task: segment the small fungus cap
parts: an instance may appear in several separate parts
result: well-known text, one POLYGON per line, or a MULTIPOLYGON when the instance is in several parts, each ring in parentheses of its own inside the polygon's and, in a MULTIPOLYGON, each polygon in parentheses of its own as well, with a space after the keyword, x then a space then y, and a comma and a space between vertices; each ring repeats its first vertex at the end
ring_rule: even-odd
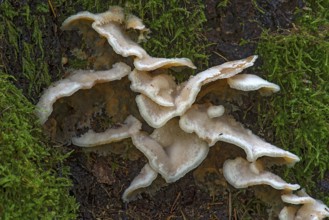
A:
POLYGON ((125 21, 125 16, 124 12, 122 8, 117 6, 109 7, 109 10, 103 13, 95 14, 88 12, 81 12, 69 17, 63 22, 62 27, 63 30, 69 30, 77 28, 80 28, 80 23, 84 23, 89 22, 94 30, 103 37, 107 39, 109 44, 110 44, 115 52, 123 57, 134 56, 141 58, 146 55, 147 55, 146 51, 135 42, 130 39, 126 34, 122 25, 125 21))
POLYGON ((101 71, 85 70, 78 70, 74 71, 71 75, 64 79, 56 82, 47 89, 44 92, 36 106, 36 114, 38 117, 41 124, 44 124, 53 111, 53 105, 57 100, 61 98, 70 96, 76 92, 81 89, 88 89, 92 88, 95 84, 100 83, 108 82, 121 79, 129 74, 132 69, 124 63, 120 62, 115 64, 114 64, 112 69, 108 70, 101 71))
POLYGON ((204 160, 208 153, 209 149, 207 143, 203 141, 193 134, 187 134, 179 128, 177 119, 173 119, 161 128, 155 129, 151 135, 148 135, 142 132, 132 136, 133 143, 148 159, 150 166, 164 178, 168 183, 177 181, 188 172, 195 168, 204 160))
POLYGON ((329 209, 322 201, 314 199, 307 194, 304 189, 303 189, 294 194, 286 194, 281 196, 281 197, 284 202, 296 205, 302 205, 297 211, 294 219, 299 220, 307 219, 318 220, 323 219, 327 217, 329 217, 329 209))
POLYGON ((238 90, 247 91, 252 91, 259 90, 259 92, 263 95, 269 95, 273 93, 277 92, 281 89, 280 88, 279 86, 273 83, 267 81, 256 75, 250 74, 239 74, 237 75, 227 79, 227 81, 230 87, 238 90))
POLYGON ((130 185, 124 192, 122 196, 122 200, 125 202, 129 202, 133 200, 138 196, 138 192, 142 189, 147 187, 151 185, 153 181, 157 178, 158 173, 152 169, 149 165, 150 164, 146 164, 142 169, 138 175, 134 178, 130 185))
POLYGON ((72 140, 72 144, 82 147, 92 147, 106 144, 119 141, 130 137, 135 134, 139 132, 142 126, 141 122, 140 122, 134 117, 130 115, 127 118, 124 122, 118 126, 117 124, 115 128, 110 128, 103 132, 99 133, 97 133, 91 130, 79 137, 73 137, 72 140))
POLYGON ((138 92, 148 96, 153 101, 162 106, 170 107, 175 105, 174 102, 173 92, 174 92, 176 88, 176 84, 174 80, 170 75, 166 74, 160 74, 153 77, 151 73, 143 71, 139 71, 135 68, 128 76, 131 82, 131 86, 130 87, 134 92, 138 92))
POLYGON ((225 178, 230 184, 236 188, 246 188, 250 186, 260 185, 264 184, 272 187, 279 190, 296 190, 301 187, 297 184, 290 184, 281 179, 280 177, 270 172, 263 169, 263 165, 260 161, 256 161, 251 163, 244 159, 240 157, 233 160, 228 160, 224 162, 223 169, 223 173, 225 178))
POLYGON ((285 206, 280 212, 278 217, 279 219, 280 220, 295 220, 295 216, 298 209, 297 207, 291 206, 285 206))
POLYGON ((134 65, 136 69, 143 71, 150 71, 162 68, 181 67, 188 67, 193 69, 197 69, 193 63, 190 59, 186 58, 160 58, 152 57, 148 55, 144 55, 143 58, 138 58, 138 57, 134 59, 134 65))
POLYGON ((145 25, 144 24, 141 19, 134 15, 130 14, 128 16, 127 14, 126 23, 126 29, 132 29, 141 30, 145 30, 147 29, 145 25))

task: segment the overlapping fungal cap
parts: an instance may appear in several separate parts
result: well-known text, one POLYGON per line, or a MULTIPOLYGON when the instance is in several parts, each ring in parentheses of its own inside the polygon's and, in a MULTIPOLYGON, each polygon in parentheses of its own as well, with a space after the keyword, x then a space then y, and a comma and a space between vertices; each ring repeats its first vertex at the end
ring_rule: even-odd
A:
POLYGON ((148 97, 159 105, 168 107, 172 107, 175 105, 174 102, 173 92, 176 90, 176 84, 173 77, 167 74, 161 74, 155 75, 152 73, 144 71, 139 71, 135 69, 128 76, 131 82, 131 86, 130 87, 133 91, 141 93, 147 93, 148 97))
MULTIPOLYGON (((91 25, 91 26, 97 33, 106 38, 116 53, 121 55, 125 57, 130 56, 136 56, 142 58, 146 51, 136 43, 129 38, 124 32, 123 28, 126 28, 120 26, 125 24, 125 16, 124 12, 122 8, 117 6, 111 6, 108 11, 102 13, 94 14, 87 11, 80 12, 67 18, 63 23, 61 29, 64 30, 68 30, 85 28, 84 25, 87 26, 91 25)), ((134 22, 129 22, 129 27, 134 22)))
POLYGON ((141 42, 146 40, 147 36, 150 31, 144 24, 142 20, 136 16, 131 14, 128 14, 126 17, 126 29, 134 29, 140 31, 139 37, 138 38, 138 42, 141 42))
POLYGON ((304 189, 303 189, 294 194, 286 194, 281 196, 282 200, 286 203, 292 204, 295 205, 303 205, 299 208, 289 206, 284 208, 280 213, 279 218, 281 220, 300 220, 307 219, 318 220, 323 219, 327 217, 329 217, 329 209, 323 202, 314 199, 307 194, 304 189), (285 217, 288 216, 287 218, 285 217))
POLYGON ((144 74, 139 78, 139 74, 132 77, 130 77, 133 86, 132 89, 143 93, 135 98, 140 112, 145 121, 151 126, 157 128, 162 126, 171 119, 177 116, 183 115, 185 111, 192 106, 202 86, 213 81, 229 78, 239 73, 248 67, 252 66, 258 56, 251 56, 241 60, 231 61, 208 69, 192 77, 186 82, 178 86, 173 86, 171 79, 162 77, 161 81, 171 86, 161 87, 162 93, 158 93, 158 97, 154 97, 154 89, 143 90, 141 89, 149 86, 145 86, 151 81, 150 75, 144 74), (174 106, 165 106, 158 104, 167 99, 169 104, 172 99, 174 106))
POLYGON ((264 170, 264 167, 261 161, 250 162, 240 157, 233 160, 228 160, 224 162, 223 169, 223 173, 225 178, 230 184, 236 188, 246 188, 250 186, 261 185, 263 184, 268 185, 278 190, 286 190, 290 191, 299 189, 301 187, 297 184, 290 184, 281 179, 280 177, 268 171, 264 170))
POLYGON ((230 87, 238 90, 245 91, 252 91, 259 90, 259 92, 263 95, 269 95, 273 93, 277 92, 281 89, 280 88, 279 86, 273 83, 267 81, 256 75, 250 74, 241 74, 234 76, 227 79, 227 81, 230 87))
POLYGON ((282 158, 284 163, 291 165, 299 161, 299 158, 293 154, 268 143, 254 134, 249 130, 245 128, 231 116, 227 114, 224 114, 224 106, 215 106, 208 104, 199 105, 195 104, 183 115, 181 117, 179 123, 181 128, 186 132, 190 133, 194 132, 202 139, 207 141, 210 146, 213 146, 216 142, 221 141, 233 144, 243 149, 246 153, 248 162, 256 161, 259 158, 265 156, 273 158, 282 158))
POLYGON ((86 24, 90 26, 101 36, 107 39, 108 42, 116 53, 124 57, 134 56, 134 65, 137 70, 149 71, 161 68, 166 68, 174 66, 186 66, 191 68, 195 68, 194 64, 187 58, 156 58, 152 57, 138 44, 129 37, 125 29, 135 29, 140 31, 139 39, 145 39, 144 34, 148 32, 148 30, 140 19, 133 15, 125 15, 123 9, 117 6, 111 6, 109 10, 103 13, 95 14, 88 12, 81 12, 68 18, 63 22, 62 27, 63 30, 71 30, 77 28, 84 29, 86 24))
POLYGON ((287 206, 285 207, 280 211, 279 216, 278 215, 279 220, 295 220, 295 215, 298 209, 297 207, 291 206, 287 206))
POLYGON ((136 69, 143 71, 150 71, 155 70, 160 68, 164 68, 179 67, 179 66, 193 68, 191 69, 196 69, 195 65, 192 62, 192 61, 187 58, 160 58, 152 57, 147 54, 142 57, 144 58, 135 58, 134 61, 134 65, 136 69))
POLYGON ((147 158, 151 167, 165 179, 167 183, 174 182, 181 178, 188 172, 195 168, 204 160, 208 153, 209 149, 207 143, 193 134, 187 134, 179 128, 178 121, 177 119, 173 119, 162 127, 154 130, 154 131, 151 135, 141 132, 132 136, 133 143, 147 158))
POLYGON ((44 92, 36 106, 36 113, 38 117, 41 124, 45 123, 53 110, 53 105, 57 100, 61 98, 70 96, 79 90, 84 89, 89 89, 98 83, 102 83, 107 82, 118 80, 126 76, 130 73, 131 69, 129 66, 124 63, 120 62, 113 65, 113 69, 101 71, 85 70, 78 70, 74 71, 71 75, 66 78, 62 80, 58 81, 52 85, 44 92))
POLYGON ((158 173, 151 168, 149 164, 146 164, 142 169, 139 174, 139 175, 134 178, 130 185, 124 192, 122 196, 122 200, 125 202, 129 202, 135 199, 139 194, 139 193, 142 189, 147 187, 151 185, 153 181, 157 178, 158 173))
POLYGON ((79 137, 73 137, 72 139, 72 143, 77 146, 84 147, 92 147, 106 144, 119 141, 132 136, 140 131, 142 124, 134 117, 130 115, 127 118, 122 124, 118 125, 116 123, 115 127, 107 129, 107 130, 101 133, 97 133, 91 130, 79 137))

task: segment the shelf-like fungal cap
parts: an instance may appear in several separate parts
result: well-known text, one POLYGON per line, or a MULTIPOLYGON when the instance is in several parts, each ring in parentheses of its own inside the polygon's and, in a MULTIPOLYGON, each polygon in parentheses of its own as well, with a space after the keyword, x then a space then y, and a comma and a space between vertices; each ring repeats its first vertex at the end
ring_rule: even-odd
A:
POLYGON ((299 191, 298 190, 297 194, 285 194, 281 196, 282 200, 287 203, 296 205, 305 204, 310 204, 315 202, 315 199, 314 199, 307 194, 306 193, 303 189, 299 191))
POLYGON ((122 8, 117 6, 109 7, 109 10, 103 13, 95 14, 85 11, 86 12, 81 12, 71 16, 64 21, 61 28, 64 30, 70 30, 80 28, 84 28, 83 25, 90 25, 97 33, 106 38, 113 49, 116 53, 124 57, 131 56, 136 56, 142 58, 146 54, 145 50, 127 36, 121 24, 125 23, 125 16, 124 12, 122 8))
POLYGON ((188 58, 156 58, 152 57, 137 43, 131 39, 125 29, 134 29, 140 31, 139 41, 146 39, 144 35, 148 33, 148 30, 139 18, 133 15, 129 14, 125 16, 123 9, 117 6, 113 6, 107 11, 103 13, 95 14, 88 12, 81 12, 68 18, 63 22, 62 27, 63 30, 81 29, 82 30, 86 28, 86 25, 91 27, 101 36, 107 39, 108 42, 116 53, 124 57, 134 56, 134 65, 136 69, 143 71, 149 71, 161 68, 167 68, 177 66, 186 66, 192 68, 196 68, 188 58))
POLYGON ((149 165, 150 164, 146 164, 142 169, 138 175, 134 178, 130 185, 124 192, 122 196, 122 200, 125 202, 129 202, 137 198, 139 194, 139 193, 142 189, 147 187, 151 185, 153 181, 157 178, 158 173, 152 169, 149 165))
POLYGON ((124 122, 118 126, 117 124, 114 128, 110 128, 103 132, 99 133, 97 133, 91 130, 79 137, 73 137, 72 140, 72 144, 73 144, 80 147, 92 147, 107 144, 114 142, 115 142, 128 138, 137 133, 140 131, 142 124, 134 117, 130 115, 127 118, 124 122))
POLYGON ((109 44, 110 44, 115 52, 120 55, 124 57, 133 56, 135 56, 141 59, 145 57, 146 56, 148 56, 145 50, 138 44, 129 38, 129 37, 123 30, 122 26, 118 24, 113 22, 109 22, 109 23, 98 25, 95 22, 92 26, 99 34, 107 39, 109 44))
POLYGON ((210 104, 197 105, 195 104, 183 115, 181 117, 179 122, 181 129, 189 133, 195 132, 200 138, 207 141, 210 146, 213 146, 216 142, 221 141, 233 144, 243 149, 246 153, 248 162, 256 161, 259 158, 265 156, 275 158, 282 158, 286 164, 292 165, 299 161, 299 158, 293 154, 268 143, 254 134, 249 130, 243 127, 243 125, 236 121, 232 116, 225 114, 219 117, 209 117, 209 110, 215 107, 210 104))
POLYGON ((295 220, 295 216, 298 209, 297 207, 291 206, 285 206, 280 212, 278 217, 279 219, 280 220, 295 220))
POLYGON ((129 66, 124 63, 120 62, 113 65, 113 69, 103 71, 81 70, 74 71, 71 75, 64 79, 57 82, 52 85, 44 92, 36 106, 36 113, 39 119, 40 123, 44 124, 47 120, 53 110, 53 105, 57 100, 61 98, 70 96, 76 92, 81 89, 89 89, 98 83, 111 82, 109 81, 119 80, 129 74, 131 70, 129 66))
POLYGON ((174 80, 170 75, 166 74, 160 74, 153 77, 151 73, 143 71, 139 71, 135 69, 128 76, 131 82, 132 82, 130 87, 134 92, 138 92, 148 96, 151 99, 158 104, 162 106, 171 107, 169 106, 174 106, 174 98, 172 93, 176 90, 176 84, 174 80))
POLYGON ((268 171, 264 170, 262 163, 260 161, 250 162, 240 157, 233 160, 228 160, 224 162, 223 169, 223 173, 225 178, 233 187, 238 188, 246 188, 250 186, 261 185, 265 184, 270 186, 278 190, 296 190, 301 187, 297 184, 290 184, 281 179, 280 177, 268 171))
POLYGON ((148 159, 150 166, 164 178, 168 183, 177 181, 188 172, 195 168, 204 160, 208 153, 209 149, 207 143, 203 141, 193 134, 187 134, 179 128, 177 119, 173 119, 161 128, 155 129, 151 135, 142 132, 132 136, 133 143, 148 159))
POLYGON ((186 82, 179 86, 177 86, 173 93, 174 95, 173 97, 175 106, 171 107, 167 107, 161 106, 155 102, 150 99, 150 94, 143 94, 136 97, 136 101, 139 109, 142 116, 149 125, 153 127, 158 128, 162 126, 167 122, 174 117, 184 114, 187 109, 191 107, 200 91, 202 86, 206 84, 217 80, 224 79, 231 77, 239 73, 244 70, 244 69, 253 65, 257 57, 258 56, 251 56, 241 60, 227 62, 218 66, 212 67, 192 77, 186 82))
POLYGON ((147 31, 148 30, 144 24, 141 19, 134 15, 130 14, 128 16, 127 14, 126 21, 126 29, 134 29, 143 31, 147 31))
POLYGON ((227 79, 227 81, 230 87, 238 90, 245 91, 252 91, 259 90, 259 92, 263 95, 269 95, 273 93, 277 92, 281 89, 280 88, 279 86, 273 83, 267 81, 256 75, 250 74, 239 74, 227 79))
POLYGON ((286 194, 281 196, 282 200, 286 203, 289 203, 295 205, 302 205, 297 211, 292 219, 299 220, 305 219, 318 220, 323 219, 327 217, 329 217, 329 209, 322 201, 314 199, 311 197, 302 189, 295 194, 286 194))
POLYGON ((87 11, 78 12, 78 13, 67 18, 62 24, 61 29, 64 30, 70 30, 78 28, 81 23, 92 23, 96 22, 97 25, 99 25, 111 22, 123 23, 125 19, 125 16, 124 11, 121 7, 115 6, 111 6, 106 12, 95 14, 91 13, 87 11))
POLYGON ((147 54, 148 55, 145 55, 141 58, 138 57, 134 59, 134 65, 136 69, 143 71, 150 71, 155 70, 161 68, 182 67, 188 67, 194 69, 196 68, 192 61, 190 59, 186 58, 160 58, 152 57, 147 54))

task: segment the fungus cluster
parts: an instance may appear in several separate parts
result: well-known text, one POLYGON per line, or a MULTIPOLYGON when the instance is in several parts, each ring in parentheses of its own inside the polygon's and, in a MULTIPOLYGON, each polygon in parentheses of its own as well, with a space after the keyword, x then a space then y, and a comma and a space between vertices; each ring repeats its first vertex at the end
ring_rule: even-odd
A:
MULTIPOLYGON (((225 142, 242 149, 245 153, 245 158, 238 156, 225 162, 223 166, 223 174, 228 183, 237 188, 243 188, 259 185, 268 185, 282 192, 282 201, 288 204, 279 214, 279 219, 320 219, 329 216, 329 210, 324 204, 310 197, 303 191, 293 192, 301 187, 297 184, 290 184, 268 170, 273 163, 279 165, 283 164, 292 165, 299 161, 299 157, 289 152, 272 145, 254 134, 234 119, 230 111, 226 108, 225 99, 221 100, 223 105, 200 101, 199 97, 211 92, 224 93, 224 90, 258 91, 263 95, 268 95, 280 91, 278 86, 252 74, 239 74, 245 69, 253 65, 258 56, 251 56, 244 59, 228 62, 208 69, 190 77, 187 81, 177 84, 173 76, 169 75, 167 69, 176 67, 195 68, 194 64, 187 58, 158 58, 152 57, 133 39, 140 40, 146 39, 148 30, 139 18, 130 14, 125 14, 122 8, 114 6, 104 13, 94 14, 87 12, 82 12, 65 19, 62 30, 78 30, 91 47, 98 47, 95 63, 105 59, 106 65, 99 65, 106 70, 76 70, 67 77, 57 82, 45 91, 37 105, 37 114, 42 124, 53 124, 55 130, 59 129, 59 113, 55 114, 54 105, 65 102, 65 97, 71 97, 79 91, 93 89, 97 83, 113 88, 111 83, 123 83, 127 81, 130 85, 131 92, 129 96, 136 96, 135 103, 125 109, 129 115, 120 117, 105 130, 100 132, 92 130, 90 121, 81 122, 82 117, 70 113, 74 120, 88 128, 83 132, 70 132, 70 142, 76 146, 85 147, 92 147, 120 141, 127 138, 131 138, 132 142, 138 150, 144 154, 148 161, 123 194, 123 201, 128 202, 136 198, 141 191, 152 184, 159 174, 168 183, 176 181, 195 168, 206 158, 210 148, 218 142, 225 142)), ((111 95, 103 100, 108 109, 115 109, 119 101, 111 101, 111 95)), ((79 105, 70 103, 67 107, 66 114, 75 110, 79 105)), ((60 111, 65 108, 61 106, 56 108, 60 111)), ((121 108, 115 114, 120 114, 121 108)), ((90 116, 87 110, 86 115, 90 116)))

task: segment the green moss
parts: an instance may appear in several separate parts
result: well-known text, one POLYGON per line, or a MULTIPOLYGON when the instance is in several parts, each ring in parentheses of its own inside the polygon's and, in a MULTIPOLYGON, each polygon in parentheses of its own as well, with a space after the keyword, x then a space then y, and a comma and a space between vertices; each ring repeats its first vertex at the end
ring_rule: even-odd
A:
POLYGON ((77 206, 73 197, 69 196, 68 191, 72 184, 67 177, 68 168, 62 163, 66 156, 61 156, 55 151, 48 148, 40 141, 41 137, 41 132, 38 127, 36 120, 33 116, 33 107, 16 87, 9 82, 7 76, 0 72, 0 162, 0 219, 74 219, 77 206))
MULTIPOLYGON (((328 149, 329 143, 329 109, 328 105, 329 101, 329 53, 328 30, 329 26, 328 13, 329 1, 307 1, 308 10, 302 12, 302 16, 297 19, 295 28, 282 34, 264 32, 259 43, 258 49, 258 53, 263 61, 262 70, 266 75, 267 79, 280 85, 281 91, 270 99, 261 104, 259 121, 263 128, 269 127, 275 130, 276 144, 300 156, 301 160, 295 167, 287 171, 287 178, 290 177, 290 181, 297 182, 307 189, 308 192, 316 194, 316 181, 321 179, 328 170, 329 166, 329 153, 328 149)), ((328 203, 329 201, 328 195, 321 197, 328 203)))
POLYGON ((206 20, 203 6, 200 1, 196 4, 189 1, 185 1, 185 6, 181 2, 172 0, 164 2, 165 1, 145 1, 145 4, 141 3, 137 5, 131 4, 129 6, 133 12, 136 11, 142 19, 143 18, 152 31, 150 40, 145 43, 145 47, 148 52, 155 56, 168 57, 187 57, 199 64, 207 64, 207 57, 204 51, 205 47, 204 43, 201 43, 202 34, 202 25, 206 20))
POLYGON ((21 87, 30 100, 35 100, 43 88, 50 83, 50 75, 48 69, 48 62, 46 58, 50 54, 45 52, 49 47, 44 43, 45 31, 47 26, 45 18, 48 14, 48 4, 30 1, 23 3, 19 1, 5 1, 0 4, 0 40, 1 44, 0 63, 0 165, 0 219, 72 219, 76 218, 77 204, 74 198, 68 195, 71 187, 71 182, 68 177, 68 167, 62 164, 67 155, 62 155, 57 150, 51 149, 41 142, 42 136, 33 111, 33 106, 12 83, 21 87), (18 80, 8 76, 9 74, 15 76, 18 80))
POLYGON ((50 84, 51 78, 48 69, 48 65, 45 54, 45 48, 48 48, 43 39, 45 34, 43 31, 47 24, 45 17, 48 15, 47 4, 30 1, 24 4, 17 1, 5 1, 0 4, 0 27, 0 35, 3 42, 3 54, 8 55, 1 58, 4 65, 4 71, 9 74, 14 75, 28 85, 23 88, 26 94, 32 99, 40 94, 42 88, 50 84))
POLYGON ((220 8, 224 8, 228 6, 230 2, 229 0, 221 0, 217 3, 216 7, 220 8))

